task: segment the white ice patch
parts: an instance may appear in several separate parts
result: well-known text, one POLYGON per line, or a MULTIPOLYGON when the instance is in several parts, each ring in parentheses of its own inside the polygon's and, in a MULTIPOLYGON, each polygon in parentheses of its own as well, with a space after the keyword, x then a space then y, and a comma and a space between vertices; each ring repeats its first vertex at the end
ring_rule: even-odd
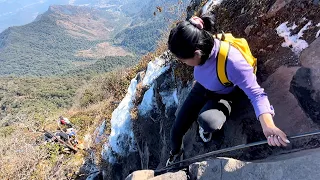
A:
MULTIPOLYGON (((320 34, 320 29, 316 34, 316 38, 318 38, 320 34)), ((319 23, 315 26, 320 27, 320 23, 319 23)))
POLYGON ((137 82, 136 78, 132 79, 126 95, 117 108, 113 111, 111 121, 111 132, 108 143, 104 145, 102 152, 102 156, 104 159, 108 159, 111 164, 117 161, 113 156, 114 153, 119 154, 117 155, 123 156, 127 155, 128 151, 131 152, 135 151, 134 135, 132 131, 132 125, 130 111, 133 106, 133 101, 135 97, 137 82), (110 147, 113 152, 110 152, 110 147))
POLYGON ((97 135, 102 135, 103 134, 106 127, 106 121, 102 121, 104 122, 100 125, 99 130, 98 132, 100 133, 97 135))
POLYGON ((298 27, 294 22, 292 26, 290 29, 293 30, 297 28, 298 27))
POLYGON ((179 102, 177 94, 177 89, 175 89, 175 91, 173 93, 173 97, 176 104, 177 106, 179 103, 179 102))
POLYGON ((167 114, 167 110, 171 107, 175 106, 179 103, 177 103, 177 98, 176 93, 177 95, 177 89, 176 89, 172 91, 166 91, 158 93, 161 95, 162 102, 165 106, 166 107, 165 112, 166 116, 167 114))
POLYGON ((220 5, 223 0, 209 0, 202 8, 202 15, 206 14, 208 11, 209 7, 214 6, 220 5))
POLYGON ((151 110, 152 110, 154 102, 154 80, 156 79, 162 74, 167 71, 170 67, 170 65, 165 66, 166 64, 166 60, 161 58, 156 58, 155 61, 152 61, 148 63, 147 71, 142 83, 143 86, 148 86, 152 85, 145 93, 142 101, 140 105, 139 106, 139 113, 141 113, 141 115, 144 115, 151 110))
POLYGON ((320 34, 320 30, 316 33, 316 37, 314 38, 318 38, 320 34))
MULTIPOLYGON (((128 89, 128 92, 117 108, 113 111, 111 121, 111 133, 109 137, 109 141, 103 145, 102 155, 103 159, 107 159, 111 163, 115 163, 117 159, 116 156, 127 156, 131 152, 136 151, 134 136, 132 129, 132 125, 130 112, 133 107, 133 101, 135 98, 137 81, 135 77, 131 82, 131 83, 128 89)), ((148 63, 148 65, 146 73, 142 83, 143 86, 152 86, 146 93, 147 95, 144 96, 143 104, 144 108, 152 108, 152 104, 150 102, 153 96, 153 85, 154 80, 170 68, 170 65, 165 66, 166 64, 166 60, 161 58, 157 58, 153 61, 148 63)))
POLYGON ((288 47, 297 55, 299 55, 303 49, 304 49, 308 47, 308 43, 304 40, 300 39, 303 35, 303 32, 308 29, 308 27, 312 24, 310 20, 298 33, 298 34, 291 35, 291 30, 295 29, 297 27, 294 23, 294 25, 290 27, 287 26, 288 22, 282 23, 278 28, 277 26, 276 30, 279 36, 284 38, 285 42, 283 44, 282 42, 282 47, 288 47))
POLYGON ((96 137, 95 139, 95 143, 100 143, 105 137, 106 139, 106 136, 104 132, 106 128, 106 121, 103 121, 101 125, 96 129, 94 133, 96 137))
POLYGON ((155 60, 148 63, 148 65, 146 73, 144 78, 143 81, 142 85, 145 86, 150 86, 153 82, 153 81, 170 68, 170 66, 164 66, 166 61, 165 60, 165 59, 160 58, 156 58, 155 60))
POLYGON ((146 113, 150 111, 151 110, 152 110, 154 102, 154 83, 145 93, 142 101, 138 108, 140 114, 143 115, 148 114, 146 113))
POLYGON ((307 21, 307 18, 303 17, 300 21, 301 22, 307 21))

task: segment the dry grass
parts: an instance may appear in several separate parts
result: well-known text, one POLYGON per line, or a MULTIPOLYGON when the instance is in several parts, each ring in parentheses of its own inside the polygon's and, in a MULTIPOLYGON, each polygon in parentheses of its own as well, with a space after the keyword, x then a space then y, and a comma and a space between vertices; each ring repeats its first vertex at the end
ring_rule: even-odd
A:
MULTIPOLYGON (((42 129, 53 131, 57 129, 57 126, 55 117, 62 115, 69 118, 79 129, 78 136, 80 142, 84 142, 83 137, 86 134, 93 134, 94 130, 100 124, 103 119, 110 119, 112 111, 117 107, 113 102, 115 100, 120 100, 125 92, 128 85, 118 79, 126 79, 124 71, 120 71, 123 72, 122 76, 114 72, 112 75, 94 79, 96 81, 90 83, 95 86, 86 86, 86 88, 91 87, 91 90, 97 94, 101 94, 103 100, 97 102, 86 107, 74 107, 67 111, 63 112, 55 112, 55 114, 50 113, 49 118, 42 119, 40 123, 35 113, 26 114, 20 113, 15 117, 10 118, 19 119, 19 123, 14 123, 9 126, 4 127, 0 127, 0 179, 66 179, 64 178, 72 179, 78 172, 83 163, 85 157, 87 156, 85 151, 81 151, 76 154, 65 154, 60 151, 62 147, 56 144, 44 144, 42 129), (99 91, 95 91, 96 86, 99 91)), ((108 128, 106 134, 110 133, 110 124, 106 124, 108 128)), ((81 95, 79 95, 77 100, 81 99, 81 95)))
POLYGON ((0 147, 0 179, 29 179, 32 175, 32 173, 36 170, 36 166, 40 160, 46 158, 46 153, 40 147, 36 145, 36 141, 37 133, 30 132, 25 128, 17 125, 11 133, 10 135, 0 136, 1 140, 0 147))
POLYGON ((0 127, 0 179, 59 179, 63 177, 71 177, 74 172, 77 172, 83 161, 83 158, 78 158, 85 156, 81 152, 75 155, 71 154, 70 155, 61 153, 62 147, 57 144, 45 143, 44 141, 43 128, 47 130, 52 131, 57 129, 56 121, 53 119, 46 119, 46 120, 42 127, 38 126, 33 118, 29 117, 18 123, 15 123, 6 127, 0 127))
POLYGON ((128 52, 121 47, 117 47, 112 45, 107 42, 102 42, 104 43, 97 44, 96 46, 86 50, 77 51, 76 56, 82 57, 93 58, 97 58, 97 59, 101 58, 101 59, 106 57, 107 56, 125 56, 129 55, 132 56, 132 54, 128 52))
POLYGON ((139 111, 137 107, 138 106, 135 106, 131 109, 130 114, 132 120, 137 120, 139 116, 139 111))

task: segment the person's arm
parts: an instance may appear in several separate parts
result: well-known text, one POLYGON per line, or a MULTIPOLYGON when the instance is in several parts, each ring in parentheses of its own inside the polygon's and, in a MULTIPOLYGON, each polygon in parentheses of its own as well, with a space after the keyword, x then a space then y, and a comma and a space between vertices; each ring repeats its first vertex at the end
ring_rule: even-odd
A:
POLYGON ((201 85, 198 83, 196 83, 189 94, 188 95, 181 108, 179 111, 173 126, 171 130, 171 154, 175 154, 179 153, 181 146, 183 137, 188 130, 191 126, 193 122, 197 120, 198 114, 206 102, 205 95, 205 88, 201 85))
POLYGON ((268 140, 269 145, 276 146, 281 146, 281 145, 285 146, 289 142, 284 132, 283 132, 278 128, 275 125, 273 121, 274 110, 269 101, 267 95, 257 82, 256 76, 253 72, 253 67, 250 66, 242 56, 239 51, 238 57, 242 57, 236 60, 232 60, 228 61, 227 67, 228 77, 231 82, 236 85, 243 90, 248 97, 250 99, 255 111, 255 113, 260 122, 263 129, 264 134, 268 140))

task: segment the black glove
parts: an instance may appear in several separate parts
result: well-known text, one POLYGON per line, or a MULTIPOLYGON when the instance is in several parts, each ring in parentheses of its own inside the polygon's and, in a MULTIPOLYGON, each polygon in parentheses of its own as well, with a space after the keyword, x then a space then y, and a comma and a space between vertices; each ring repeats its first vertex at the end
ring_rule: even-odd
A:
POLYGON ((180 158, 180 159, 181 161, 182 159, 181 158, 184 156, 182 156, 183 154, 183 150, 181 150, 176 154, 172 154, 172 151, 170 151, 170 156, 166 163, 166 166, 173 164, 176 160, 180 158))

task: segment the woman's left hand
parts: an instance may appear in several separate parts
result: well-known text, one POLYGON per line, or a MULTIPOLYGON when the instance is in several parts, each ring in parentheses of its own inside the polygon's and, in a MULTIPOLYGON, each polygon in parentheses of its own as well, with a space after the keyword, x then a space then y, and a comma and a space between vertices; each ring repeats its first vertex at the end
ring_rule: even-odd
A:
POLYGON ((287 146, 288 142, 289 144, 290 142, 287 138, 286 134, 281 130, 277 127, 276 127, 270 114, 264 114, 259 117, 263 131, 264 134, 267 139, 269 145, 272 146, 287 146))

